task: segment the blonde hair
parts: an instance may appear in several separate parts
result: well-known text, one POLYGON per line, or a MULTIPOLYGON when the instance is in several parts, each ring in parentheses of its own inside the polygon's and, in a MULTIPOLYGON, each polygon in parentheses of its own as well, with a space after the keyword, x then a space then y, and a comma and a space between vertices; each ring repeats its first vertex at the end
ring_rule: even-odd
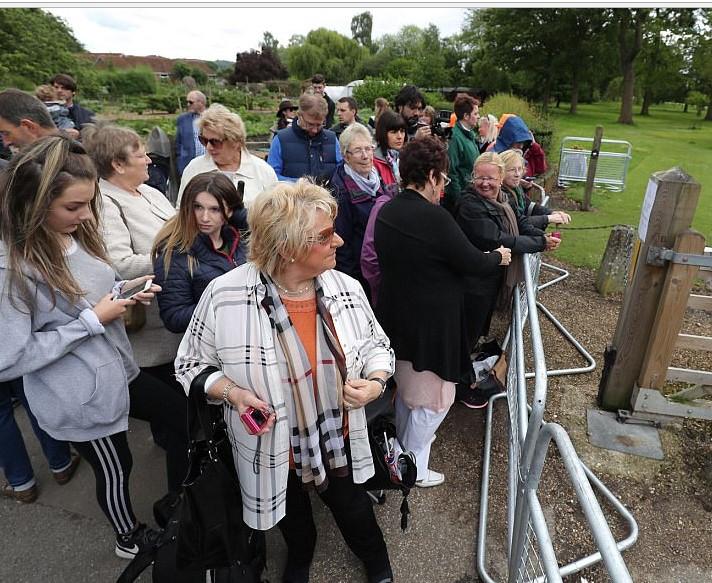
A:
POLYGON ((302 178, 295 183, 280 183, 271 190, 262 192, 252 203, 248 211, 248 223, 250 227, 250 242, 248 258, 259 270, 272 277, 279 274, 289 261, 303 259, 309 253, 317 211, 325 212, 332 220, 336 217, 337 207, 335 199, 327 190, 308 179, 302 178))
POLYGON ((367 139, 372 145, 373 141, 371 133, 365 126, 360 123, 353 123, 344 130, 339 138, 339 145, 342 156, 344 156, 355 138, 360 137, 367 139))
POLYGON ((313 94, 309 94, 305 92, 299 97, 299 113, 307 113, 319 116, 319 117, 326 118, 328 111, 328 106, 326 100, 321 95, 313 94))
POLYGON ((524 167, 524 159, 523 155, 521 151, 517 149, 510 149, 500 153, 499 156, 504 164, 505 167, 505 171, 510 169, 514 167, 517 162, 520 162, 524 167))
POLYGON ((43 84, 45 85, 39 85, 35 90, 35 96, 39 99, 44 102, 52 101, 56 101, 57 97, 56 93, 54 89, 51 85, 43 84))
POLYGON ((101 178, 108 179, 116 173, 112 162, 127 163, 130 155, 141 147, 141 140, 138 134, 131 129, 108 124, 85 124, 81 131, 82 142, 96 165, 98 173, 101 178))
POLYGON ((437 114, 435 109, 433 106, 427 105, 423 110, 423 116, 427 116, 431 120, 431 124, 435 123, 437 118, 437 114))
POLYGON ((374 104, 374 118, 376 122, 377 122, 383 112, 389 109, 390 107, 389 103, 387 99, 382 97, 376 97, 374 104))
POLYGON ((244 148, 246 143, 246 130, 245 125, 241 117, 236 113, 231 112, 228 108, 220 104, 213 104, 205 110, 199 119, 198 125, 200 131, 205 130, 213 131, 226 140, 238 144, 244 148))
POLYGON ((496 166, 499 171, 500 178, 503 179, 505 174, 505 165, 503 160, 501 156, 494 152, 485 152, 478 157, 475 162, 473 168, 473 177, 478 166, 486 164, 490 164, 496 166))
POLYGON ((488 124, 487 132, 484 138, 485 143, 488 143, 496 141, 499 131, 498 120, 493 114, 489 114, 480 118, 479 123, 482 124, 482 122, 486 120, 488 124))

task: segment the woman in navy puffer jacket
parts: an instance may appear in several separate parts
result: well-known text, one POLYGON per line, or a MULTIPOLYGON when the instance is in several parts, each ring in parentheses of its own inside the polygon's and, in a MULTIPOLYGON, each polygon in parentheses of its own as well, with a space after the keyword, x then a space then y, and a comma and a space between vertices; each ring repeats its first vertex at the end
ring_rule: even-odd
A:
POLYGON ((167 329, 177 333, 185 332, 195 308, 204 290, 212 280, 246 261, 246 245, 241 240, 241 234, 233 225, 245 222, 236 219, 245 213, 242 198, 230 179, 218 171, 196 175, 188 184, 184 192, 179 213, 169 220, 157 235, 152 254, 156 281, 163 289, 158 300, 161 318, 167 329))

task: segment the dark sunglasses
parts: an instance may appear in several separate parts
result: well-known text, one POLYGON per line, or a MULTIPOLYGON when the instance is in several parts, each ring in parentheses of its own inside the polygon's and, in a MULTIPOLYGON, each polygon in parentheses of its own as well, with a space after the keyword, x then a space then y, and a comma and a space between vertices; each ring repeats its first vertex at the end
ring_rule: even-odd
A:
POLYGON ((206 146, 209 144, 213 147, 221 147, 225 141, 221 139, 212 138, 208 139, 201 135, 198 138, 200 143, 204 146, 206 146))
POLYGON ((194 101, 188 100, 185 102, 189 105, 195 104, 194 103, 194 101))

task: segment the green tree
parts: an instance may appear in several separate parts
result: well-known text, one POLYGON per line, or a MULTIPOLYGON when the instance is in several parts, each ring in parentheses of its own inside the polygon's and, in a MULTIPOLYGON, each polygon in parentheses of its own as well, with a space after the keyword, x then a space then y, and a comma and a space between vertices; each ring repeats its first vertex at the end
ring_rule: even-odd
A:
POLYGON ((299 78, 305 78, 317 72, 321 72, 327 77, 327 81, 334 84, 345 83, 353 79, 354 72, 358 70, 360 63, 368 54, 368 50, 360 46, 353 40, 336 32, 322 28, 308 32, 303 44, 289 47, 287 51, 287 60, 290 73, 299 78))
POLYGON ((352 38, 362 46, 371 49, 372 45, 371 34, 372 34, 373 18, 372 14, 367 11, 354 16, 351 21, 351 26, 352 38))
POLYGON ((271 32, 265 31, 263 34, 263 39, 259 46, 263 49, 267 48, 275 53, 276 53, 279 47, 279 41, 273 36, 271 32))
POLYGON ((693 58, 693 67, 700 91, 708 97, 708 101, 707 112, 705 116, 705 121, 712 121, 712 39, 708 38, 701 38, 695 50, 693 58))
POLYGON ((69 26, 61 19, 45 11, 34 8, 5 8, 0 10, 0 84, 19 86, 24 89, 30 89, 35 85, 47 82, 52 75, 62 72, 76 75, 81 66, 74 54, 83 51, 82 45, 78 42, 69 26))
POLYGON ((181 81, 185 77, 191 75, 191 69, 188 65, 184 63, 179 61, 174 64, 171 73, 171 78, 177 81, 181 81))

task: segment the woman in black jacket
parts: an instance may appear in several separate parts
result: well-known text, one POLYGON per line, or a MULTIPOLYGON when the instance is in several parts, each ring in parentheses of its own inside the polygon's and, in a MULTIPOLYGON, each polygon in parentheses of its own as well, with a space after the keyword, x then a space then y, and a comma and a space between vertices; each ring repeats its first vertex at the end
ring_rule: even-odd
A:
POLYGON ((472 350, 480 336, 488 333, 491 316, 495 307, 505 310, 509 308, 514 287, 523 279, 522 254, 557 249, 560 240, 533 226, 527 217, 509 205, 506 195, 501 189, 505 173, 505 166, 500 156, 493 152, 486 152, 478 157, 474 166, 473 183, 462 192, 455 210, 455 219, 471 243, 483 251, 491 251, 503 245, 512 250, 512 263, 508 266, 499 268, 484 276, 468 278, 465 296, 465 304, 468 347, 472 350))
POLYGON ((447 181, 448 158, 446 148, 435 138, 427 137, 409 142, 400 152, 400 173, 404 190, 383 206, 376 219, 374 239, 381 270, 377 317, 388 336, 396 355, 396 418, 397 432, 403 446, 415 454, 418 470, 417 485, 423 487, 440 485, 444 480, 444 475, 428 468, 430 445, 437 429, 454 401, 456 381, 471 367, 464 326, 464 297, 465 275, 483 275, 498 271, 500 265, 509 264, 510 251, 503 246, 493 248, 491 253, 484 253, 469 243, 448 212, 439 206, 440 196, 447 181))
POLYGON ((152 252, 154 266, 155 280, 164 289, 159 300, 160 317, 168 330, 178 333, 185 332, 194 310, 204 290, 212 280, 246 261, 246 245, 241 240, 241 233, 228 222, 235 214, 244 212, 242 198, 230 179, 220 172, 210 172, 197 175, 188 184, 184 192, 179 213, 169 220, 157 235, 152 252))

